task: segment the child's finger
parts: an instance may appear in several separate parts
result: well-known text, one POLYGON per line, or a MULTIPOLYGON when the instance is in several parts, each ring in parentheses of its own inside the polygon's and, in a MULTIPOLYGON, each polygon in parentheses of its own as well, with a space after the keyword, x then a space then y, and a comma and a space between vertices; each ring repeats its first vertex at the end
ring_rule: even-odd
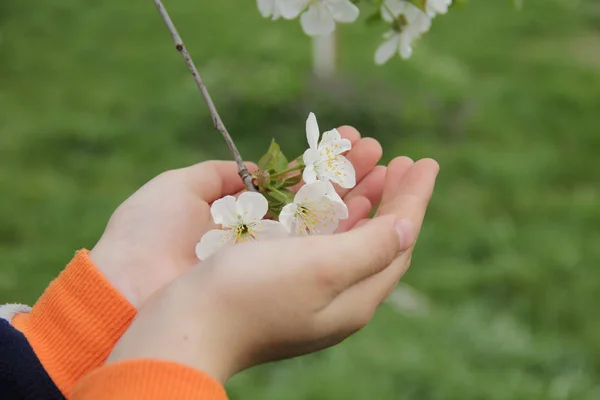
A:
POLYGON ((400 183, 387 179, 382 201, 377 214, 382 215, 392 214, 399 218, 410 218, 417 232, 420 230, 427 206, 432 195, 436 179, 439 172, 439 165, 435 160, 429 159, 421 159, 412 165, 409 170, 404 173, 400 174, 401 166, 399 165, 401 161, 397 161, 394 165, 390 164, 387 178, 391 176, 395 179, 400 179, 400 183))
MULTIPOLYGON (((354 167, 357 185, 373 170, 382 157, 383 150, 379 142, 372 138, 363 138, 359 140, 345 156, 354 167)), ((342 188, 338 185, 334 185, 338 194, 342 197, 346 196, 351 189, 346 189, 342 188)))
POLYGON ((388 268, 385 268, 353 286, 339 295, 325 312, 328 318, 333 318, 339 321, 350 318, 354 318, 354 325, 358 328, 369 320, 378 305, 382 302, 409 267, 413 247, 421 227, 425 212, 433 191, 439 167, 434 160, 421 160, 414 164, 406 173, 393 200, 388 200, 386 217, 392 215, 396 218, 406 218, 412 230, 411 242, 408 249, 393 260, 388 268))
POLYGON ((351 126, 342 126, 336 129, 338 130, 338 131, 342 137, 348 139, 351 143, 353 147, 355 143, 361 139, 361 135, 359 131, 355 128, 351 126))
POLYGON ((397 157, 390 161, 387 169, 381 203, 378 212, 379 215, 382 211, 382 207, 385 208, 386 204, 390 204, 395 195, 398 191, 405 174, 409 168, 414 164, 413 160, 409 157, 401 156, 402 157, 397 157))
MULTIPOLYGON (((362 215, 355 211, 354 218, 341 222, 339 232, 357 228, 364 225, 368 220, 369 215, 377 204, 381 201, 384 186, 387 174, 387 167, 383 166, 377 166, 354 188, 343 198, 346 203, 351 202, 356 196, 361 197, 366 197, 371 204, 371 209, 366 212, 363 210, 362 215)), ((402 176, 409 169, 413 162, 409 157, 401 157, 394 167, 394 174, 396 178, 402 176)))
POLYGON ((387 168, 386 166, 376 166, 352 189, 348 191, 348 192, 343 198, 345 202, 349 202, 353 197, 366 197, 374 205, 378 204, 381 201, 387 168))
POLYGON ((340 220, 340 223, 335 233, 341 233, 347 231, 351 229, 355 226, 357 222, 369 216, 373 208, 371 203, 367 197, 363 196, 356 196, 351 199, 346 201, 346 204, 348 208, 348 218, 344 220, 340 220))
MULTIPOLYGON (((184 178, 191 189, 195 193, 205 201, 210 203, 226 195, 232 195, 244 190, 244 184, 240 178, 238 171, 237 164, 233 161, 212 160, 200 163, 175 171, 184 173, 184 178)), ((246 165, 250 173, 256 172, 257 168, 256 164, 248 162, 246 165)))
MULTIPOLYGON (((316 280, 315 284, 327 286, 334 297, 349 287, 385 269, 409 243, 405 244, 400 238, 395 226, 396 218, 389 215, 372 220, 361 228, 334 235, 313 236, 294 240, 285 239, 280 241, 275 250, 277 254, 272 253, 273 259, 286 258, 300 269, 306 269, 309 265, 316 280)), ((412 242, 411 238, 403 238, 412 242)))

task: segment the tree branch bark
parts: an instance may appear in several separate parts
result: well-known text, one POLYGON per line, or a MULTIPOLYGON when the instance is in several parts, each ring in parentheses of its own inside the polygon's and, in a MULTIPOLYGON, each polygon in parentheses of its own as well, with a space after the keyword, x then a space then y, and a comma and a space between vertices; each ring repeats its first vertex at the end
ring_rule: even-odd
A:
POLYGON ((219 131, 233 154, 236 163, 238 167, 238 173, 249 191, 258 191, 252 181, 252 177, 247 169, 239 152, 236 146, 220 117, 218 112, 202 79, 174 24, 166 10, 161 0, 153 0, 155 5, 164 21, 172 37, 176 49, 183 57, 187 66, 195 80, 196 84, 202 95, 208 107, 215 129, 219 131))

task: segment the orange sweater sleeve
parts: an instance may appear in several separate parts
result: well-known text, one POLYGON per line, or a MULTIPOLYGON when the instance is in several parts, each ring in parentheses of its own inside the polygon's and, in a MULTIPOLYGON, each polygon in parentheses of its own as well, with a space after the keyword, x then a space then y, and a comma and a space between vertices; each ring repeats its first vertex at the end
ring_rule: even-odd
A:
POLYGON ((207 375, 188 366, 167 361, 143 359, 120 362, 106 365, 94 371, 82 379, 76 386, 73 393, 72 400, 166 400, 227 400, 226 392, 220 383, 207 375))
POLYGON ((25 335, 46 371, 64 395, 69 398, 76 382, 89 372, 101 366, 107 358, 115 344, 128 327, 136 314, 136 310, 111 284, 97 269, 88 256, 88 250, 80 250, 58 277, 48 287, 32 308, 31 312, 17 315, 12 320, 12 325, 25 335))

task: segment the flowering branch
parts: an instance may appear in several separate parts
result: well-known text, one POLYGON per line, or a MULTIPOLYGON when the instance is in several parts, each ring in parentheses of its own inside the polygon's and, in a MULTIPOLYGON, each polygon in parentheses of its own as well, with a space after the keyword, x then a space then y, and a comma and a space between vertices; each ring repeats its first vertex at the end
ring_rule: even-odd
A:
POLYGON ((238 168, 238 173, 249 191, 258 191, 252 181, 252 177, 245 165, 241 156, 235 144, 221 119, 217 110, 202 79, 174 24, 166 10, 161 0, 153 0, 155 5, 164 21, 173 39, 176 48, 182 55, 208 107, 215 129, 219 131, 223 137, 233 155, 238 168))
POLYGON ((258 162, 260 172, 256 174, 259 192, 242 192, 238 198, 229 195, 214 201, 210 209, 214 224, 221 226, 204 234, 196 246, 196 255, 201 260, 205 260, 224 245, 266 240, 284 236, 299 236, 331 234, 337 230, 340 221, 349 218, 348 208, 333 186, 333 182, 346 189, 352 189, 356 184, 356 173, 352 164, 343 154, 349 151, 352 146, 350 140, 342 138, 336 128, 321 134, 315 115, 310 113, 305 125, 309 148, 289 166, 288 160, 277 143, 273 140, 267 152, 258 162), (290 188, 299 184, 303 179, 304 183, 294 195, 290 188), (301 170, 301 173, 287 177, 287 173, 301 170))

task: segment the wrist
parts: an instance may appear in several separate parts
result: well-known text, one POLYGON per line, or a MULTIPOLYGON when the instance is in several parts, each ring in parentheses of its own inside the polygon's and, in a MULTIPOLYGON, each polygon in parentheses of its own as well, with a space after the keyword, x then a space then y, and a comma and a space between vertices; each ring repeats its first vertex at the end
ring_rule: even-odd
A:
POLYGON ((140 311, 135 321, 129 329, 121 338, 106 362, 111 363, 134 359, 146 359, 165 360, 188 366, 202 372, 223 384, 241 369, 238 355, 242 342, 238 339, 232 340, 233 336, 240 335, 240 331, 227 329, 227 320, 222 312, 217 309, 215 301, 206 292, 196 289, 191 293, 180 285, 174 285, 158 293, 148 301, 140 311))
POLYGON ((89 258, 87 250, 81 250, 55 280, 50 284, 29 313, 16 315, 12 321, 13 326, 25 335, 43 366, 61 391, 68 397, 73 385, 86 373, 104 363, 114 345, 129 326, 137 311, 114 288, 98 270, 89 258))
POLYGON ((88 256, 97 269, 126 300, 138 310, 141 305, 141 301, 137 289, 127 277, 128 266, 123 263, 119 255, 124 253, 117 248, 112 247, 110 251, 105 249, 102 239, 89 251, 88 256))

